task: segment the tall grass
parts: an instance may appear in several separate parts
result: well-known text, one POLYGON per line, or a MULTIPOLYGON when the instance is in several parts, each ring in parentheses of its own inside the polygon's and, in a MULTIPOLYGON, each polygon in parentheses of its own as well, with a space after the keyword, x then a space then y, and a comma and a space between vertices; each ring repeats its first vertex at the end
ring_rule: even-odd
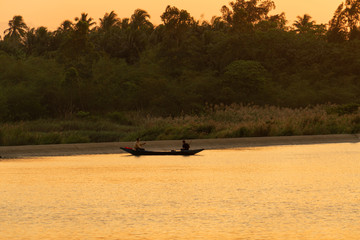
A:
POLYGON ((70 120, 40 120, 24 122, 6 123, 1 125, 0 134, 0 145, 8 145, 47 144, 96 142, 132 141, 138 137, 147 140, 185 139, 202 138, 222 138, 245 137, 278 136, 305 135, 360 133, 360 115, 359 106, 355 105, 350 106, 324 105, 294 109, 271 106, 233 105, 229 106, 217 105, 215 106, 206 106, 201 114, 193 115, 184 115, 176 117, 158 117, 144 114, 140 112, 118 113, 111 113, 104 117, 95 117, 87 116, 70 120))

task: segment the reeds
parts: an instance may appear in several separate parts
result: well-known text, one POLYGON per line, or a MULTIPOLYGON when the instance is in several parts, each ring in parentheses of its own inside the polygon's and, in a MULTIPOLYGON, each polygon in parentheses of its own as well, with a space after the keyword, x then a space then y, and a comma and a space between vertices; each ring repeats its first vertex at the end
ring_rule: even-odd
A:
POLYGON ((48 144, 71 143, 98 142, 132 141, 138 137, 147 140, 189 139, 200 138, 222 138, 247 137, 306 135, 360 133, 360 116, 359 107, 338 106, 329 104, 295 109, 270 106, 234 105, 226 106, 222 105, 206 106, 201 113, 194 115, 183 115, 175 117, 156 117, 139 112, 119 113, 113 113, 103 117, 87 116, 70 120, 40 120, 24 122, 8 123, 2 124, 0 131, 0 145, 9 145, 48 144))

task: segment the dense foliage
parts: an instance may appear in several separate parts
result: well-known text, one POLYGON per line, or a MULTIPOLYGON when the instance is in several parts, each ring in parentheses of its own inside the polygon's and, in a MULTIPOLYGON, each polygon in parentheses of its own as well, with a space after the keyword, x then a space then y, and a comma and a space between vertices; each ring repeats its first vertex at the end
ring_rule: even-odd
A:
POLYGON ((119 19, 115 12, 106 13, 97 26, 94 20, 84 13, 73 21, 65 20, 56 31, 50 31, 45 27, 29 29, 20 15, 9 21, 9 26, 0 42, 0 121, 13 121, 64 117, 82 113, 100 114, 133 110, 140 110, 166 116, 203 111, 205 104, 230 104, 235 103, 297 107, 327 103, 360 103, 360 0, 347 0, 339 6, 328 25, 319 25, 306 14, 289 26, 284 13, 276 15, 269 14, 276 7, 272 0, 237 0, 221 8, 221 16, 215 17, 209 22, 196 20, 186 11, 169 5, 161 16, 162 24, 155 26, 151 23, 149 13, 138 8, 130 18, 119 19))
POLYGON ((292 109, 269 106, 239 105, 233 104, 228 106, 222 105, 206 106, 201 114, 164 117, 149 116, 138 112, 129 112, 123 113, 115 112, 109 113, 104 116, 91 116, 82 112, 76 113, 77 117, 70 119, 41 119, 35 120, 3 123, 0 133, 0 145, 21 145, 54 144, 100 142, 133 141, 138 137, 145 141, 152 140, 167 140, 248 137, 279 136, 306 135, 347 134, 355 134, 360 132, 360 112, 357 104, 335 105, 319 105, 312 107, 292 109))

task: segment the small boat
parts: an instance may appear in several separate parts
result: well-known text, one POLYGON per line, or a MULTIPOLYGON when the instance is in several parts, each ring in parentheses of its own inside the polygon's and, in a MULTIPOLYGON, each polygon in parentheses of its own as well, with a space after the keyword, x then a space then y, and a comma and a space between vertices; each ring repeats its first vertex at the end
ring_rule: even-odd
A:
POLYGON ((204 149, 185 150, 181 150, 175 151, 177 150, 165 151, 156 151, 140 150, 136 150, 132 148, 126 147, 120 147, 122 150, 136 156, 145 155, 185 155, 183 156, 193 155, 200 152, 204 150, 204 149))

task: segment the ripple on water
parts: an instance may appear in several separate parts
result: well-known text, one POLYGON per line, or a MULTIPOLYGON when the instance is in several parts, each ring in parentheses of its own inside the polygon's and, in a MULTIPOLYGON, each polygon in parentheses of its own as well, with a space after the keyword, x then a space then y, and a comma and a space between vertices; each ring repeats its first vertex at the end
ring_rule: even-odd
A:
POLYGON ((359 144, 325 144, 320 145, 285 146, 230 150, 217 150, 205 151, 196 157, 162 156, 129 157, 128 155, 106 155, 40 158, 6 161, 0 162, 0 239, 214 239, 357 239, 360 234, 360 206, 359 202, 360 184, 359 144))

